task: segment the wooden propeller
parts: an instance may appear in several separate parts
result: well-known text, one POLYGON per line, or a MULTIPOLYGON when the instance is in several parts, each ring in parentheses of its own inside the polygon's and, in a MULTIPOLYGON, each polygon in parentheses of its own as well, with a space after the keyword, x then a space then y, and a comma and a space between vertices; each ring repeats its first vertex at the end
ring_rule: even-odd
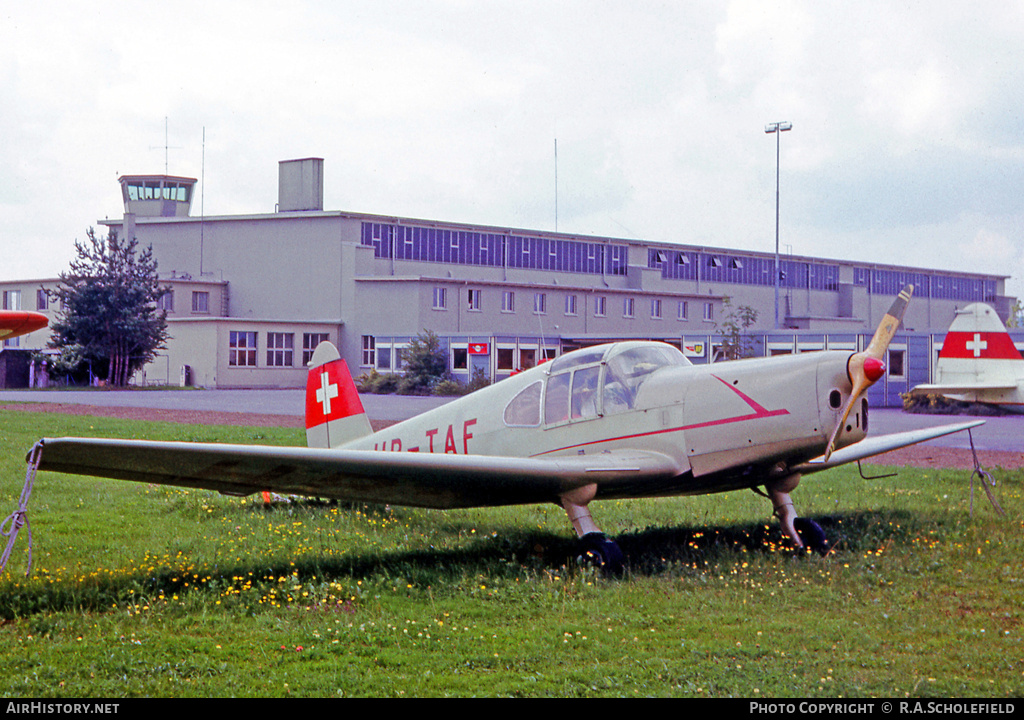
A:
POLYGON ((855 403, 866 390, 885 374, 884 360, 886 351, 902 320, 913 291, 913 285, 907 285, 898 295, 884 316, 867 348, 863 351, 854 354, 849 358, 847 368, 852 387, 850 395, 837 424, 831 434, 824 456, 826 462, 834 450, 837 439, 842 430, 855 403))

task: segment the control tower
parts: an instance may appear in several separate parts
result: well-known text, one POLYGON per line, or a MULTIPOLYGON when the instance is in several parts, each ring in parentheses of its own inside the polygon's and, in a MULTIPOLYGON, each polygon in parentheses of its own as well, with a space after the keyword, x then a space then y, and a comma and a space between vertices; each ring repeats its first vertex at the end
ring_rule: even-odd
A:
POLYGON ((131 213, 138 217, 189 217, 194 187, 197 180, 192 178, 164 175, 126 175, 119 178, 126 213, 131 213))

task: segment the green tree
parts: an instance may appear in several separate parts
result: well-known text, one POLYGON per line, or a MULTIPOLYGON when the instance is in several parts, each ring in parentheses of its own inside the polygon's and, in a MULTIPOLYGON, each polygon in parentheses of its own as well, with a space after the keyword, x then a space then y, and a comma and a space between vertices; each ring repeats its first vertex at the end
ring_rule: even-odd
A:
POLYGON ((124 387, 133 373, 153 359, 157 350, 164 348, 168 336, 165 311, 157 312, 157 303, 170 289, 160 285, 151 247, 139 253, 136 239, 121 240, 112 229, 105 238, 98 237, 90 227, 86 241, 75 241, 76 256, 67 272, 61 274, 59 284, 53 294, 60 302, 60 314, 52 326, 50 347, 61 350, 61 363, 68 367, 89 362, 94 374, 106 378, 107 384, 124 387))
POLYGON ((731 360, 754 356, 753 340, 746 334, 750 327, 757 322, 758 312, 750 306, 733 307, 730 298, 725 297, 723 303, 727 312, 721 324, 716 327, 721 334, 723 339, 721 352, 724 359, 731 360))
POLYGON ((433 331, 423 330, 402 352, 404 374, 398 388, 399 394, 416 394, 429 393, 435 384, 447 375, 447 353, 441 345, 439 337, 433 331))
POLYGON ((1016 329, 1024 326, 1024 306, 1022 304, 1020 299, 1016 299, 1010 309, 1008 319, 1005 326, 1009 329, 1016 329))

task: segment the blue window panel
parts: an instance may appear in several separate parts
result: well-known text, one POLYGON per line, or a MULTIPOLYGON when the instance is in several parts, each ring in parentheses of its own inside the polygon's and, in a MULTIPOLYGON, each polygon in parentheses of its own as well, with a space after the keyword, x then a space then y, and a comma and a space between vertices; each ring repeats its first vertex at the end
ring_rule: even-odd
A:
MULTIPOLYGON (((373 248, 375 257, 443 263, 546 270, 592 274, 625 275, 628 264, 628 246, 548 238, 539 238, 381 223, 363 222, 360 231, 360 244, 373 248)), ((647 267, 661 269, 662 278, 767 286, 774 285, 774 259, 769 257, 750 257, 727 253, 704 253, 649 248, 647 267)), ((967 302, 994 302, 997 298, 997 280, 991 279, 893 269, 853 267, 853 283, 864 287, 872 294, 894 296, 907 284, 913 284, 915 296, 967 302)), ((790 260, 780 260, 780 286, 788 288, 838 291, 839 265, 790 260)))
MULTIPOLYGON (((877 382, 869 388, 865 395, 868 400, 869 407, 886 407, 886 400, 885 381, 877 382)), ((869 419, 869 432, 870 430, 870 417, 869 419)))
POLYGON ((464 241, 464 233, 461 231, 453 231, 451 235, 452 247, 453 254, 452 261, 457 264, 466 264, 466 245, 464 241))
POLYGON ((931 351, 931 337, 913 336, 907 337, 906 372, 909 387, 930 382, 929 371, 929 366, 931 351))
POLYGON ((361 226, 360 241, 362 245, 374 248, 375 257, 432 262, 500 267, 506 264, 512 268, 534 269, 595 274, 601 274, 607 268, 613 274, 626 274, 627 247, 562 239, 509 236, 493 233, 364 222, 361 226))
POLYGON ((628 262, 628 248, 624 246, 608 246, 608 266, 607 270, 608 274, 617 275, 625 275, 628 262))
POLYGON ((923 297, 931 297, 931 282, 932 278, 930 276, 922 274, 917 274, 917 281, 915 284, 914 294, 923 297))
POLYGON ((431 262, 444 262, 444 245, 445 241, 441 230, 437 228, 429 228, 427 231, 427 245, 428 249, 426 259, 431 262))
POLYGON ((698 254, 695 252, 679 251, 671 260, 671 275, 676 278, 687 280, 696 280, 698 277, 698 254))
POLYGON ((367 232, 363 243, 374 248, 375 257, 380 258, 386 258, 390 257, 391 244, 390 243, 390 226, 385 225, 378 223, 372 224, 364 224, 364 228, 367 232))
POLYGON ((984 302, 995 302, 997 297, 996 290, 996 282, 993 280, 984 280, 984 302))
POLYGON ((395 241, 394 250, 396 259, 401 259, 408 260, 413 259, 412 236, 412 228, 403 226, 400 226, 395 229, 395 241))

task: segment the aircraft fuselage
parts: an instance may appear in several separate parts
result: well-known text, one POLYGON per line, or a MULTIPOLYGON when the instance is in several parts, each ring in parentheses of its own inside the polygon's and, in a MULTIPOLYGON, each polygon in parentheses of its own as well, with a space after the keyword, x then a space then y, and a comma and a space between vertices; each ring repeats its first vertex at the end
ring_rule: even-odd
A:
MULTIPOLYGON (((849 352, 823 352, 694 366, 680 356, 652 370, 647 362, 632 379, 616 365, 616 358, 630 352, 638 356, 648 347, 669 347, 658 343, 620 343, 560 366, 558 360, 529 370, 422 415, 350 443, 344 448, 394 452, 424 452, 519 457, 546 457, 593 454, 626 449, 663 453, 688 470, 663 487, 644 486, 642 494, 690 494, 762 484, 765 475, 785 473, 787 467, 820 456, 852 387, 846 369, 849 352)), ((854 443, 865 436, 866 402, 861 402, 851 415, 839 446, 854 443)), ((601 497, 637 496, 639 488, 602 485, 601 497)))

